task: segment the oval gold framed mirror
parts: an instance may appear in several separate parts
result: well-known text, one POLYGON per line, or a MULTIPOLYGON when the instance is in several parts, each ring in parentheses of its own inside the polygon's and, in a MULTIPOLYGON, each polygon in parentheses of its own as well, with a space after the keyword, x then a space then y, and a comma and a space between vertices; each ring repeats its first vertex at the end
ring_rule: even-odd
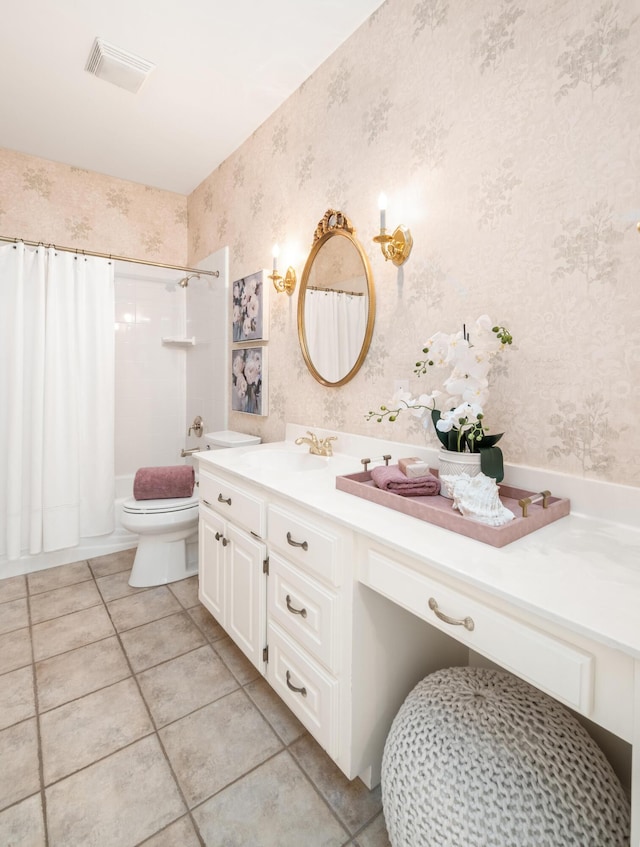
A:
POLYGON ((357 373, 365 359, 372 338, 375 316, 375 290, 369 261, 350 221, 343 213, 329 208, 316 228, 313 245, 303 271, 298 302, 298 334, 304 360, 313 377, 323 385, 337 387, 348 383, 357 373))

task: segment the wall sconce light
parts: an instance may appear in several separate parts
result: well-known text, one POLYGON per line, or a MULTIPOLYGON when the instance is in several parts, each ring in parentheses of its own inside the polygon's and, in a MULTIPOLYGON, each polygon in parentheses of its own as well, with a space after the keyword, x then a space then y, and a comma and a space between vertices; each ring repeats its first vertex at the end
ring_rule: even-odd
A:
POLYGON ((413 240, 409 229, 399 225, 390 236, 386 231, 386 209, 387 199, 385 194, 381 192, 378 203, 380 212, 380 233, 372 239, 373 241, 380 244, 382 252, 386 261, 391 260, 395 266, 400 266, 406 261, 410 254, 413 244, 413 240))
POLYGON ((279 246, 275 244, 272 251, 273 261, 273 271, 269 277, 273 282, 274 287, 277 293, 285 293, 291 297, 296 287, 297 279, 295 271, 292 266, 288 266, 284 279, 278 272, 278 259, 280 252, 279 246))

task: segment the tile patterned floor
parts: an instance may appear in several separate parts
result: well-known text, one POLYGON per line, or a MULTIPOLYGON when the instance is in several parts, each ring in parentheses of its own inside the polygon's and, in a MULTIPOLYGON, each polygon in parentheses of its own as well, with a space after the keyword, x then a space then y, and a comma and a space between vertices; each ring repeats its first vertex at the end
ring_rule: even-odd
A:
POLYGON ((197 599, 197 576, 161 588, 135 589, 127 585, 133 551, 125 552, 0 581, 0 844, 4 847, 165 847, 390 847, 381 811, 380 790, 369 791, 358 779, 349 783, 197 599))

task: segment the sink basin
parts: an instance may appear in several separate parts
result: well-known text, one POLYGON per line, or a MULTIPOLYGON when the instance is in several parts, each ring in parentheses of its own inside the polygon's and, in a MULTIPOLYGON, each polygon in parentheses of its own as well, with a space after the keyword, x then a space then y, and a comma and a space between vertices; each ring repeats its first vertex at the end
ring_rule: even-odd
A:
POLYGON ((249 451, 242 460, 245 467, 249 467, 259 470, 267 470, 275 472, 290 472, 299 473, 325 469, 327 465, 327 458, 311 454, 307 452, 275 449, 249 451))

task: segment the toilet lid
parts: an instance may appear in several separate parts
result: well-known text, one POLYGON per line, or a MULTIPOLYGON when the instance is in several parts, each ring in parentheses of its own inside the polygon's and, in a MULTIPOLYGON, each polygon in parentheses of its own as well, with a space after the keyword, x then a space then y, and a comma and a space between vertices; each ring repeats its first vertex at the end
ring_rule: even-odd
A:
POLYGON ((192 497, 141 500, 137 500, 133 497, 125 500, 123 504, 123 511, 132 514, 157 513, 172 513, 197 508, 199 500, 198 495, 192 495, 192 497))

